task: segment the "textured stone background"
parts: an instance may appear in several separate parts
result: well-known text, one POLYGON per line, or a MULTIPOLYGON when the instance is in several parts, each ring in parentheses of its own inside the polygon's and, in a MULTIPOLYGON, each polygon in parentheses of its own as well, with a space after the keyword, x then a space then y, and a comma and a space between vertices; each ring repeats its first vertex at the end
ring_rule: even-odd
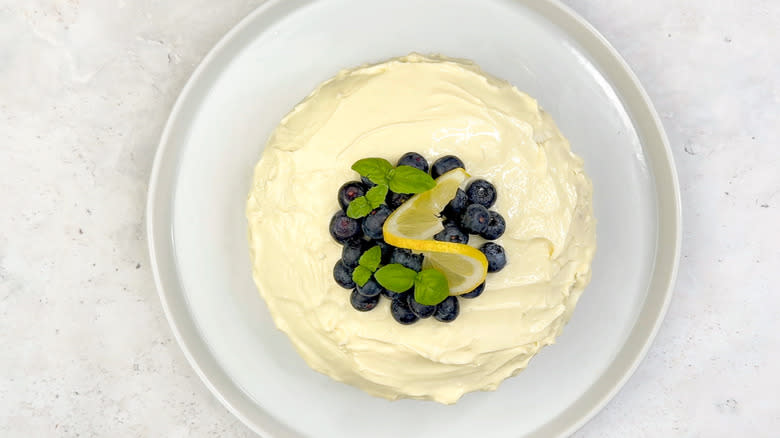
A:
MULTIPOLYGON (((219 38, 262 0, 0 0, 0 355, 0 437, 151 436, 180 437, 244 437, 253 435, 213 398, 188 365, 171 335, 154 288, 145 243, 144 210, 147 181, 161 127, 176 97, 198 62, 219 38)), ((780 259, 780 147, 780 1, 568 0, 567 4, 587 18, 613 43, 640 77, 660 112, 671 140, 681 180, 685 227, 680 275, 670 312, 647 359, 619 395, 576 437, 665 437, 776 436, 780 426, 780 294, 778 290, 780 259)))

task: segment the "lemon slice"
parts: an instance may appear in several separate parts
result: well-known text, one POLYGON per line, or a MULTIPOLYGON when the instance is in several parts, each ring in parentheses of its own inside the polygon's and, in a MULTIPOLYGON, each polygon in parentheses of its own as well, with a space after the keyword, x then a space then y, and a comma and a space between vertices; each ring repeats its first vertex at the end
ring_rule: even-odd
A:
POLYGON ((434 252, 424 251, 424 268, 435 268, 444 274, 447 279, 450 290, 450 295, 461 295, 470 292, 484 282, 487 274, 487 260, 484 254, 475 248, 467 245, 449 243, 460 247, 453 250, 456 252, 434 252))
POLYGON ((410 248, 414 240, 431 240, 434 234, 443 229, 440 213, 454 197, 458 188, 469 176, 462 167, 448 172, 436 179, 436 186, 432 189, 414 196, 405 202, 388 217, 383 227, 386 242, 397 247, 410 248))
POLYGON ((487 272, 487 260, 483 253, 468 245, 432 240, 432 236, 443 229, 442 222, 439 214, 454 197, 458 187, 470 176, 462 169, 458 168, 444 174, 436 180, 436 186, 432 189, 412 197, 392 213, 384 223, 383 230, 385 241, 389 244, 397 247, 409 249, 423 253, 425 266, 439 270, 447 277, 450 295, 461 295, 471 291, 484 282, 487 272))

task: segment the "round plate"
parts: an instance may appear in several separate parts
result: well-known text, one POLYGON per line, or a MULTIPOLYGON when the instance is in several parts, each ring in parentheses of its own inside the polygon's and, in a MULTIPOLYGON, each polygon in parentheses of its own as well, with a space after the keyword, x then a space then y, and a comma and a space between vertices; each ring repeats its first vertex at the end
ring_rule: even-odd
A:
POLYGON ((195 370, 218 399, 251 428, 266 437, 309 436, 434 436, 446 429, 448 437, 499 436, 553 437, 570 434, 591 417, 616 393, 642 359, 666 311, 677 266, 680 240, 679 192, 671 155, 661 124, 642 88, 621 58, 591 26, 555 1, 465 0, 287 0, 269 1, 235 27, 202 62, 180 96, 164 132, 152 172, 148 204, 148 237, 155 276, 163 306, 177 339, 195 370), (251 277, 244 208, 254 166, 269 135, 282 117, 320 83, 342 69, 406 54, 413 51, 473 59, 487 72, 505 79, 536 98, 556 120, 593 179, 599 246, 593 265, 593 278, 557 345, 545 348, 519 376, 506 380, 496 392, 470 393, 454 406, 411 400, 392 402, 373 397, 311 370, 294 350, 285 335, 277 331, 251 277))

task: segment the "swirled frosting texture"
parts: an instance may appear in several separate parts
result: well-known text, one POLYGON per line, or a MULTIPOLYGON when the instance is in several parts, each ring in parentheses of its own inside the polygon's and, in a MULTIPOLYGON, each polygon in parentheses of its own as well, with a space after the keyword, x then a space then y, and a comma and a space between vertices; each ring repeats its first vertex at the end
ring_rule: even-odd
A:
MULTIPOLYGON (((591 278, 590 267, 595 248, 595 222, 592 212, 592 187, 581 162, 547 113, 542 111, 535 100, 503 81, 484 74, 475 64, 465 61, 416 54, 342 72, 325 82, 286 116, 271 136, 256 170, 246 208, 254 279, 278 327, 287 334, 299 353, 313 369, 387 399, 410 397, 453 403, 468 391, 493 390, 507 377, 517 374, 542 347, 553 343, 570 317, 580 295, 591 278), (373 311, 362 313, 350 308, 349 292, 334 284, 332 270, 342 248, 329 237, 328 221, 337 208, 336 193, 341 184, 357 177, 349 166, 362 157, 383 157, 393 162, 407 151, 418 151, 431 161, 451 153, 463 159, 470 174, 492 181, 499 194, 496 208, 507 221, 507 231, 498 241, 507 251, 509 263, 503 271, 488 276, 486 291, 476 300, 461 299, 460 317, 449 325, 430 318, 406 327, 393 321, 386 298, 373 311)), ((479 246, 479 238, 469 243, 479 246)))

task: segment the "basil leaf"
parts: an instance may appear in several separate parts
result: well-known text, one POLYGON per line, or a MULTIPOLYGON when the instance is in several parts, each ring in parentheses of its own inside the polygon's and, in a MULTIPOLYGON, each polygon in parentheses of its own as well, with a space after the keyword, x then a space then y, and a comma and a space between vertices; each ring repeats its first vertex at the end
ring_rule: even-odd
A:
POLYGON ((370 270, 363 266, 357 266, 354 270, 352 276, 353 281, 358 285, 362 287, 368 282, 371 277, 372 273, 370 270))
POLYGON ((380 205, 384 203, 389 189, 387 185, 383 184, 380 184, 373 187, 367 192, 365 196, 372 208, 376 208, 380 205))
POLYGON ((348 207, 346 212, 347 216, 351 218, 356 219, 363 217, 369 214, 373 209, 370 204, 368 200, 365 196, 361 196, 351 201, 348 207))
POLYGON ((378 245, 373 247, 368 250, 362 255, 358 261, 359 265, 367 269, 372 273, 376 271, 381 261, 381 249, 378 245))
POLYGON ((414 284, 417 273, 413 270, 405 267, 399 264, 388 264, 377 271, 374 275, 379 284, 389 290, 400 293, 409 290, 414 284))
POLYGON ((381 184, 388 185, 388 179, 387 175, 389 171, 393 169, 392 164, 386 160, 381 158, 367 158, 359 160, 353 164, 351 168, 357 172, 362 176, 366 177, 376 184, 381 184))
POLYGON ((389 188, 396 193, 403 193, 412 194, 421 193, 434 188, 436 184, 432 177, 425 172, 410 166, 401 165, 396 168, 389 182, 389 188))
POLYGON ((421 304, 428 305, 437 305, 449 296, 449 287, 446 277, 439 271, 435 269, 425 269, 416 275, 414 295, 416 301, 421 304))

